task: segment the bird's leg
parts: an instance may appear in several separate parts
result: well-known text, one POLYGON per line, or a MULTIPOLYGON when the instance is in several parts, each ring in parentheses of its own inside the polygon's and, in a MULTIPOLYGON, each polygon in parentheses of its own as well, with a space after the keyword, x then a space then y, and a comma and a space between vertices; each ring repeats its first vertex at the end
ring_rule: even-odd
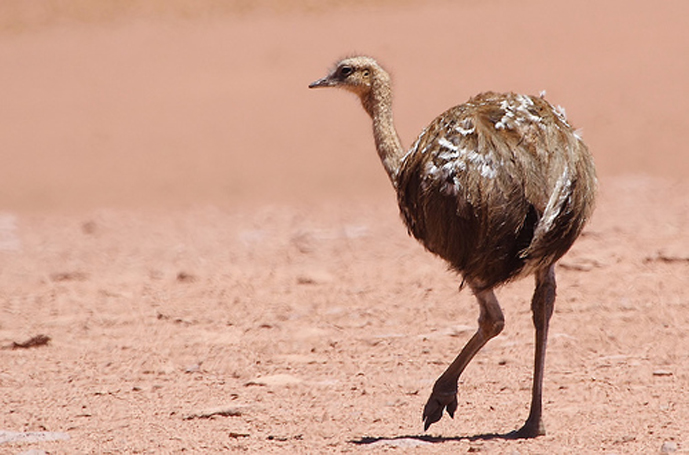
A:
POLYGON ((440 420, 445 409, 452 418, 458 405, 457 398, 457 387, 459 378, 464 369, 479 350, 492 338, 499 334, 504 326, 504 316, 494 293, 491 289, 485 290, 472 289, 480 305, 479 327, 477 331, 467 343, 456 358, 434 384, 432 393, 425 406, 423 413, 424 429, 428 429, 430 425, 440 420))
POLYGON ((523 427, 511 434, 516 438, 531 438, 545 434, 545 428, 542 418, 542 389, 544 373, 546 347, 548 334, 549 322, 553 312, 556 293, 556 283, 553 264, 546 269, 539 271, 536 276, 536 287, 532 301, 532 310, 535 329, 535 356, 531 408, 529 415, 523 427))

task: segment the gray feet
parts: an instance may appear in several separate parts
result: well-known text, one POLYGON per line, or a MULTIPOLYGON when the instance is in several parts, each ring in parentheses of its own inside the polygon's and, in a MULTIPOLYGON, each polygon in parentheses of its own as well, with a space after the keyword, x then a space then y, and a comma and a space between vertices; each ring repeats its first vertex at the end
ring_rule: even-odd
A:
POLYGON ((423 411, 424 431, 425 431, 434 423, 440 420, 445 409, 452 419, 454 418, 454 414, 458 406, 457 397, 457 393, 456 389, 451 392, 440 392, 434 390, 431 395, 426 404, 423 411))
MULTIPOLYGON (((447 392, 442 392, 434 390, 431 395, 426 404, 423 411, 424 431, 428 430, 431 425, 441 419, 444 411, 446 410, 450 417, 454 419, 454 414, 458 406, 457 395, 457 391, 447 392)), ((544 435, 546 434, 545 427, 541 418, 529 418, 521 428, 502 436, 508 439, 529 439, 544 435)))
POLYGON ((544 435, 546 434, 545 427, 541 419, 540 418, 536 420, 528 419, 524 425, 518 430, 513 431, 506 436, 510 439, 529 439, 544 435))

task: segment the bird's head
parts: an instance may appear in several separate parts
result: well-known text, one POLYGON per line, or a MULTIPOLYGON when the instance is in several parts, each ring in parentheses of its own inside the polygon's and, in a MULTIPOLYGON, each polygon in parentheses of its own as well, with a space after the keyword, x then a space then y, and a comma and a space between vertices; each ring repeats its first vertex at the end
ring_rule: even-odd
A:
POLYGON ((375 77, 381 73, 382 69, 373 58, 362 56, 356 56, 343 59, 337 63, 334 69, 326 76, 310 84, 308 88, 333 87, 343 88, 356 94, 363 99, 371 92, 375 77))

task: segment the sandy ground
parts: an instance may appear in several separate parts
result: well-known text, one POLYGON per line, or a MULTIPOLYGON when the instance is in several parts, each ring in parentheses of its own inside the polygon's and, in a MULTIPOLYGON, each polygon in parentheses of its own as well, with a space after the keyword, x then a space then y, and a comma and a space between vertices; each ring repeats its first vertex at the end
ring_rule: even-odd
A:
POLYGON ((70 0, 49 9, 44 2, 4 2, 0 8, 0 156, 0 453, 214 453, 218 452, 281 453, 650 453, 689 452, 689 179, 689 28, 689 3, 622 1, 354 2, 120 2, 117 9, 104 2, 70 0), (376 55, 394 73, 398 129, 406 145, 439 112, 485 89, 547 94, 552 103, 565 106, 595 155, 602 184, 597 212, 581 239, 558 266, 559 294, 552 325, 545 384, 545 415, 548 435, 531 441, 510 441, 498 436, 518 427, 527 416, 534 342, 529 309, 533 280, 521 280, 498 290, 507 319, 506 330, 480 353, 461 378, 458 414, 422 431, 421 412, 433 382, 475 330, 476 302, 444 265, 409 238, 397 214, 394 197, 373 148, 368 119, 350 95, 305 89, 308 83, 323 75, 336 58, 354 52, 376 55), (24 348, 16 346, 40 334, 50 337, 48 344, 24 348))

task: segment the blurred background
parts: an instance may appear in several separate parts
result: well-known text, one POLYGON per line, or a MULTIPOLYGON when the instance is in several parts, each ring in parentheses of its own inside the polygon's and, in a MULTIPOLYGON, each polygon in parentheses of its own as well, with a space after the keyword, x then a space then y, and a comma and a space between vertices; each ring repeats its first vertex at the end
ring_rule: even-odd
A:
POLYGON ((431 1, 137 0, 112 2, 81 0, 43 1, 0 1, 0 211, 77 211, 100 207, 159 207, 283 203, 392 197, 392 191, 374 150, 368 118, 351 95, 334 91, 308 91, 308 83, 324 75, 339 57, 361 52, 376 57, 394 76, 396 125, 405 146, 409 146, 423 127, 444 110, 486 90, 538 93, 544 90, 552 104, 565 106, 570 122, 580 129, 596 159, 603 188, 607 177, 623 174, 643 174, 681 180, 689 174, 689 3, 680 0, 657 2, 618 0, 431 1))

